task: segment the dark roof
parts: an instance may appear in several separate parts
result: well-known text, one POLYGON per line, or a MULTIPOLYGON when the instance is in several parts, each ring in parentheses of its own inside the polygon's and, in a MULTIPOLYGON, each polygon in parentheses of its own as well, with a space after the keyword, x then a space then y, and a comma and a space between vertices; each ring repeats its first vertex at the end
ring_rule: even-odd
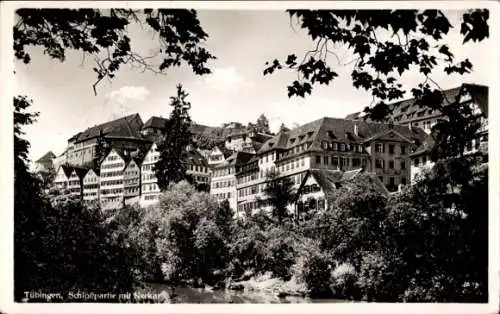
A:
MULTIPOLYGON (((392 115, 397 122, 397 117, 401 117, 401 121, 408 120, 412 118, 407 118, 408 114, 423 112, 423 114, 420 118, 433 115, 440 114, 438 111, 433 111, 426 107, 422 108, 418 105, 415 104, 415 98, 411 98, 405 100, 390 104, 389 107, 393 110, 392 115)), ((454 87, 456 88, 448 89, 443 91, 443 105, 449 105, 450 103, 454 103, 458 96, 461 89, 461 87, 454 87)))
POLYGON ((101 135, 105 137, 123 138, 136 139, 144 139, 140 131, 142 129, 143 125, 142 119, 140 118, 139 114, 132 114, 115 120, 109 121, 105 123, 89 128, 84 131, 77 134, 73 136, 70 140, 74 139, 75 143, 94 138, 98 137, 101 135))
POLYGON ((321 141, 333 141, 347 143, 353 142, 356 143, 362 143, 369 139, 387 132, 392 129, 406 138, 410 140, 417 140, 421 143, 428 136, 421 128, 414 128, 411 129, 406 126, 377 123, 370 123, 363 121, 324 117, 293 129, 287 132, 281 132, 265 143, 259 151, 258 154, 275 149, 287 149, 306 142, 314 142, 309 150, 316 150, 321 149, 321 141), (355 127, 357 131, 356 135, 355 127))
MULTIPOLYGON (((299 188, 300 191, 310 175, 313 177, 319 185, 325 194, 325 198, 334 198, 337 190, 337 186, 349 181, 357 179, 366 181, 373 184, 373 188, 378 191, 387 196, 388 195, 388 191, 384 185, 379 179, 375 173, 370 173, 364 172, 362 168, 347 171, 326 169, 309 169, 299 188)), ((298 197, 301 194, 297 194, 298 197)))
POLYGON ((361 112, 357 112, 350 114, 345 117, 345 119, 351 120, 355 120, 358 119, 361 112))
MULTIPOLYGON (((168 120, 169 119, 161 117, 153 116, 151 118, 147 120, 142 129, 152 128, 159 129, 165 129, 167 125, 168 120)), ((201 134, 211 132, 209 131, 215 128, 213 127, 212 127, 192 122, 190 126, 190 129, 191 133, 196 134, 201 134)))
POLYGON ((52 159, 56 158, 55 154, 51 151, 49 151, 36 161, 38 163, 48 162, 52 161, 52 159))
MULTIPOLYGON (((342 180, 343 172, 340 170, 336 170, 314 169, 310 169, 309 172, 311 176, 313 176, 320 186, 325 194, 326 197, 332 197, 336 189, 336 183, 338 183, 342 180)), ((307 175, 303 182, 305 183, 307 175)))
POLYGON ((168 120, 168 119, 161 117, 152 116, 151 118, 147 120, 144 124, 143 129, 151 128, 164 129, 168 120))
MULTIPOLYGON (((376 173, 370 172, 362 172, 357 175, 351 179, 349 180, 358 180, 365 183, 370 183, 373 190, 387 196, 389 195, 389 192, 384 184, 378 177, 376 173)), ((348 180, 343 181, 347 183, 348 180)))
POLYGON ((222 163, 215 166, 215 168, 220 168, 244 164, 250 161, 254 156, 255 155, 250 153, 238 151, 239 152, 235 152, 230 156, 223 162, 222 163))
POLYGON ((432 136, 428 136, 424 141, 414 152, 409 155, 410 157, 414 157, 429 153, 432 149, 435 144, 435 142, 432 136))
MULTIPOLYGON (((411 98, 390 104, 389 107, 393 110, 392 115, 396 123, 400 123, 405 122, 414 118, 423 119, 429 116, 439 115, 440 111, 434 110, 434 111, 429 108, 421 108, 415 104, 415 98, 411 98), (422 116, 410 116, 413 114, 418 114, 419 112, 422 116)), ((488 87, 482 85, 463 83, 461 86, 449 89, 443 91, 444 101, 443 105, 448 105, 455 102, 462 91, 465 89, 470 92, 473 99, 479 106, 485 115, 488 116, 488 87)), ((362 119, 361 112, 356 112, 346 116, 346 119, 357 120, 362 119)))
POLYGON ((347 181, 355 178, 358 174, 363 173, 363 168, 357 168, 359 169, 349 170, 344 172, 342 176, 342 181, 347 181))
POLYGON ((90 169, 88 168, 79 167, 66 165, 61 165, 60 168, 62 168, 66 176, 67 177, 69 178, 70 177, 72 172, 75 171, 77 175, 80 179, 82 179, 88 171, 90 169))
POLYGON ((190 149, 185 151, 185 155, 184 158, 187 162, 189 164, 193 165, 208 166, 206 158, 199 152, 195 149, 190 149))

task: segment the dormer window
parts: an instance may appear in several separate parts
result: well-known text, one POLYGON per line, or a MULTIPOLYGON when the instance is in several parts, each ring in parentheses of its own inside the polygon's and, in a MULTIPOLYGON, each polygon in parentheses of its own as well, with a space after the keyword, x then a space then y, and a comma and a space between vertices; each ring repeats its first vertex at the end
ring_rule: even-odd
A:
POLYGON ((313 132, 308 132, 307 135, 310 139, 311 136, 312 138, 313 132))
POLYGON ((327 130, 327 135, 331 138, 335 138, 335 137, 334 133, 330 130, 328 132, 327 130))

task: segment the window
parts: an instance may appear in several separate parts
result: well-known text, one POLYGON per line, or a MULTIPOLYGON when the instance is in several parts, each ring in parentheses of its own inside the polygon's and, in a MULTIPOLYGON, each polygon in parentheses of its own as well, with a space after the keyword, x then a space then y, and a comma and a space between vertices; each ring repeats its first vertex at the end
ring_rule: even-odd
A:
POLYGON ((393 186, 394 184, 395 186, 395 178, 394 177, 390 177, 389 180, 389 185, 393 186))
POLYGON ((345 151, 345 144, 340 144, 340 149, 341 151, 345 151))
POLYGON ((383 144, 379 143, 376 143, 375 146, 375 151, 378 153, 382 153, 383 151, 383 144))
POLYGON ((321 164, 321 156, 316 156, 316 164, 321 164))
POLYGON ((394 145, 393 144, 389 144, 389 154, 392 154, 390 155, 394 154, 394 145))
POLYGON ((376 168, 380 168, 383 169, 384 167, 384 160, 380 159, 376 159, 375 162, 375 166, 376 168))
POLYGON ((427 161, 427 156, 424 155, 422 158, 422 162, 424 165, 427 161))
POLYGON ((394 162, 395 161, 391 160, 389 162, 389 167, 390 169, 394 169, 394 162))
POLYGON ((417 167, 419 166, 419 158, 418 157, 414 159, 414 166, 417 167))
POLYGON ((305 164, 305 159, 303 156, 301 159, 301 166, 304 166, 305 164))
POLYGON ((334 151, 338 150, 338 144, 337 143, 333 143, 333 150, 336 150, 334 151))
POLYGON ((332 157, 332 163, 334 166, 338 166, 339 162, 338 157, 332 157))
POLYGON ((361 165, 361 160, 358 158, 353 158, 352 161, 352 165, 353 167, 357 167, 361 165))
POLYGON ((323 161, 324 164, 327 165, 328 165, 329 156, 328 158, 328 156, 324 156, 323 161))
POLYGON ((407 181, 405 177, 402 177, 401 180, 401 184, 406 185, 407 183, 407 181))
POLYGON ((401 169, 406 169, 406 164, 404 160, 401 160, 401 169))
POLYGON ((406 145, 402 144, 400 148, 401 148, 401 153, 402 155, 406 154, 406 145))

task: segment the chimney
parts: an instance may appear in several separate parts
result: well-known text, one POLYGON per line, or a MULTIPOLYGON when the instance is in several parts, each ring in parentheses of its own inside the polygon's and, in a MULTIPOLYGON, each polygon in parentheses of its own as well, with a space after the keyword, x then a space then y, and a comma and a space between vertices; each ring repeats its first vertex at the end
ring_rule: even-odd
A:
POLYGON ((358 129, 358 125, 356 124, 354 124, 354 134, 355 136, 359 136, 358 129))

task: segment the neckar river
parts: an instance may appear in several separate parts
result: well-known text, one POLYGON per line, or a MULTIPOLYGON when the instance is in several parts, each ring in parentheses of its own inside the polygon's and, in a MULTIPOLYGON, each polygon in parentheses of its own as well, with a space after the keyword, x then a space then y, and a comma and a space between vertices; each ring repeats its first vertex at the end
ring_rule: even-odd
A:
POLYGON ((306 297, 293 296, 279 297, 275 294, 263 291, 245 291, 223 290, 213 290, 201 288, 178 287, 174 287, 162 284, 147 283, 147 285, 152 293, 160 293, 165 292, 169 295, 171 303, 319 303, 346 302, 342 300, 330 299, 314 299, 306 297))

